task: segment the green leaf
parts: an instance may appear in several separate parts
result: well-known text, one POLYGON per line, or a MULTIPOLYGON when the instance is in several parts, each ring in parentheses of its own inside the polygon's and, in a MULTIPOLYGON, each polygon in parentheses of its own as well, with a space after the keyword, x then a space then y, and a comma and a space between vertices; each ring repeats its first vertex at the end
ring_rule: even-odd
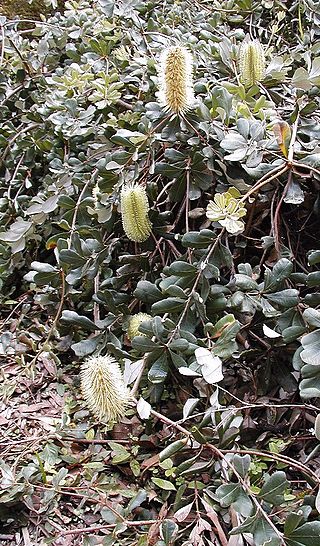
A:
POLYGON ((176 535, 177 535, 179 528, 176 522, 172 520, 168 519, 163 521, 160 527, 160 534, 166 545, 168 546, 172 544, 176 535))
POLYGON ((58 472, 53 476, 52 480, 52 484, 54 487, 58 487, 60 485, 64 485, 65 481, 65 479, 68 475, 69 472, 67 468, 61 467, 58 472))
POLYGON ((175 491, 176 489, 175 485, 173 483, 163 479, 159 478, 151 478, 152 482, 161 489, 169 491, 175 491))
POLYGON ((170 267, 164 269, 164 274, 183 276, 194 276, 197 272, 197 268, 187 262, 179 261, 177 260, 170 265, 170 267))
POLYGON ((302 316, 307 323, 317 328, 320 328, 320 311, 317 310, 312 308, 309 308, 304 311, 302 316))
POLYGON ((59 272, 58 268, 51 265, 47 263, 43 263, 35 261, 31 263, 31 269, 38 272, 39 273, 52 273, 56 274, 59 272))
POLYGON ((303 520, 304 518, 304 514, 302 513, 299 514, 294 512, 292 512, 287 515, 284 526, 284 533, 286 536, 290 536, 290 535, 298 526, 303 520))
POLYGON ((0 240, 6 242, 10 243, 14 243, 18 241, 26 235, 29 230, 32 226, 32 222, 26 221, 19 219, 10 225, 9 231, 0 233, 0 240))
POLYGON ((317 57, 313 60, 311 68, 309 75, 309 78, 312 84, 317 86, 320 87, 320 57, 317 57))
POLYGON ((258 291, 259 287, 256 281, 255 281, 250 277, 246 275, 242 274, 235 274, 235 283, 237 287, 241 290, 246 291, 258 291))
POLYGON ((243 455, 243 456, 236 454, 235 454, 233 458, 232 463, 235 468, 242 478, 246 477, 248 473, 251 461, 251 458, 249 454, 243 455))
POLYGON ((299 294, 298 290, 294 289, 284 289, 284 290, 270 294, 265 294, 265 298, 279 306, 285 308, 290 308, 296 306, 299 302, 298 298, 299 294))
POLYGON ((293 266, 292 262, 285 258, 281 258, 275 265, 273 269, 271 274, 267 276, 265 274, 265 281, 264 290, 269 290, 271 291, 279 287, 280 284, 290 276, 293 270, 293 266))
POLYGON ((132 498, 125 509, 125 514, 129 514, 133 512, 136 508, 140 507, 142 503, 146 501, 147 497, 147 493, 144 489, 140 489, 136 495, 132 498))
POLYGON ((189 346, 189 342, 185 339, 181 338, 179 339, 175 339, 167 346, 171 349, 169 350, 184 351, 188 350, 189 346))
POLYGON ((148 281, 143 280, 138 282, 137 286, 133 293, 134 296, 140 300, 146 303, 153 303, 163 299, 163 294, 155 285, 148 281))
POLYGON ((320 285, 320 271, 316 271, 309 274, 308 273, 307 280, 307 286, 310 288, 312 288, 320 285))
POLYGON ((158 347, 158 345, 146 336, 144 336, 138 335, 133 338, 131 344, 132 342, 132 347, 136 348, 137 349, 141 352, 148 352, 153 350, 158 347))
POLYGON ((118 444, 117 442, 110 441, 108 443, 113 453, 112 463, 117 464, 128 461, 130 459, 131 455, 122 444, 118 444))
POLYGON ((233 314, 228 314, 223 317, 214 325, 212 329, 210 329, 210 335, 213 339, 215 338, 219 338, 225 330, 232 326, 236 322, 235 318, 233 314))
POLYGON ((301 397, 306 398, 320 397, 320 367, 317 365, 307 364, 302 367, 301 371, 302 379, 299 386, 300 392, 301 397))
POLYGON ((96 336, 94 337, 89 339, 85 339, 77 343, 72 344, 71 347, 77 356, 82 357, 86 356, 93 353, 96 349, 98 345, 101 340, 101 336, 96 336))
POLYGON ((278 505, 282 503, 284 499, 284 493, 288 486, 289 485, 285 473, 281 471, 277 471, 269 477, 267 477, 265 482, 260 491, 258 496, 265 501, 273 505, 278 505))
POLYGON ((308 253, 308 261, 309 265, 315 265, 319 263, 320 263, 320 250, 313 250, 308 253))
POLYGON ((288 535, 286 535, 285 540, 286 546, 315 546, 319 540, 320 534, 320 521, 315 521, 313 522, 308 522, 301 526, 296 529, 288 535))
POLYGON ((164 299, 161 301, 156 302, 153 304, 151 309, 153 314, 162 314, 176 312, 176 313, 183 310, 186 304, 186 300, 181 298, 176 298, 171 297, 164 299))
POLYGON ((199 232, 195 232, 191 231, 184 234, 181 241, 183 246, 191 248, 206 248, 212 243, 216 236, 212 230, 204 229, 199 232))
POLYGON ((185 447, 188 440, 187 438, 179 440, 178 440, 172 443, 159 453, 159 458, 160 462, 164 461, 164 460, 173 456, 176 452, 180 451, 185 447))
POLYGON ((239 496, 242 490, 241 484, 237 483, 233 483, 231 484, 227 484, 219 486, 216 491, 216 496, 222 507, 227 507, 231 505, 239 496))
POLYGON ((63 322, 70 323, 83 328, 87 330, 94 331, 99 329, 91 320, 84 316, 80 315, 74 311, 64 310, 61 315, 61 319, 63 322))
POLYGON ((59 450, 57 446, 55 444, 51 443, 47 443, 44 448, 40 454, 41 458, 43 462, 47 463, 51 466, 53 466, 58 463, 62 461, 59 455, 59 450))
POLYGON ((264 517, 260 516, 255 522, 255 525, 253 530, 254 544, 256 546, 280 546, 282 542, 279 536, 266 520, 264 517))
POLYGON ((309 80, 309 75, 306 69, 302 67, 299 67, 294 73, 291 82, 294 87, 308 91, 312 88, 312 85, 309 80))
POLYGON ((82 267, 83 265, 87 263, 87 258, 85 258, 81 256, 76 252, 72 250, 62 249, 60 252, 59 256, 61 263, 64 263, 72 266, 72 268, 82 267))
POLYGON ((154 384, 163 383, 165 380, 167 376, 169 367, 168 365, 168 361, 166 353, 165 353, 159 357, 152 365, 148 373, 148 378, 150 382, 154 384))
POLYGON ((303 351, 300 354, 301 359, 307 364, 314 366, 320 366, 320 329, 312 332, 303 336, 301 340, 301 343, 303 347, 303 351))
POLYGON ((234 535, 237 534, 250 532, 251 534, 254 529, 255 523, 257 519, 257 514, 254 515, 246 518, 244 522, 240 525, 234 528, 230 531, 230 535, 234 535))

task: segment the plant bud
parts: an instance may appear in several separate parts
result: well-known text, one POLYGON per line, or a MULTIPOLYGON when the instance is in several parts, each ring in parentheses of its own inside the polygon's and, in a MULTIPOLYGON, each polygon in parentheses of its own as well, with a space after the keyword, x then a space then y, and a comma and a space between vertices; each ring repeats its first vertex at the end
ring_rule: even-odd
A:
POLYGON ((139 331, 139 327, 142 322, 147 321, 152 318, 150 315, 141 312, 132 316, 129 320, 128 330, 127 331, 127 335, 130 340, 134 338, 135 336, 144 335, 144 334, 139 331))
POLYGON ((149 207, 148 200, 145 189, 141 186, 137 185, 125 185, 121 191, 121 210, 123 227, 126 234, 129 239, 136 242, 144 242, 150 235, 152 226, 148 216, 149 207))
POLYGON ((159 100, 161 105, 171 112, 177 114, 190 108, 193 104, 195 99, 194 97, 192 75, 192 56, 186 48, 179 46, 174 46, 163 51, 160 61, 159 72, 159 100))
POLYGON ((129 390, 125 386, 121 370, 116 360, 110 355, 103 356, 89 357, 82 365, 80 373, 82 394, 91 412, 101 421, 109 423, 117 421, 124 416, 126 408, 130 399, 130 395, 129 390))
POLYGON ((263 48, 258 40, 244 40, 240 46, 239 63, 240 77, 243 84, 248 88, 252 86, 263 79, 265 75, 265 57, 263 48))

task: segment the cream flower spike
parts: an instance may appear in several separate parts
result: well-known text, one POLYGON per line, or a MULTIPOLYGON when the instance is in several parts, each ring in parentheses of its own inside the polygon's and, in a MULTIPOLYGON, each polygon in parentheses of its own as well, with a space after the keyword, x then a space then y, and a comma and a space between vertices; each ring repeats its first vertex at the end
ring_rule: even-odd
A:
POLYGON ((266 64, 264 51, 262 46, 258 40, 247 40, 245 39, 240 46, 239 57, 239 62, 240 78, 243 84, 248 88, 260 81, 264 79, 266 64))
POLYGON ((152 226, 148 216, 149 206, 147 195, 145 190, 143 187, 135 184, 124 185, 121 191, 120 201, 121 205, 121 211, 123 227, 126 234, 129 239, 136 242, 145 242, 151 234, 152 226))
POLYGON ((179 46, 174 46, 164 50, 161 55, 158 73, 159 77, 159 91, 158 96, 160 104, 173 113, 177 114, 185 111, 192 107, 195 101, 192 76, 193 62, 191 54, 185 47, 179 46))
POLYGON ((83 362, 80 372, 82 394, 91 412, 101 421, 108 423, 117 421, 124 416, 126 408, 130 400, 130 395, 129 391, 125 385, 120 367, 116 360, 111 355, 90 357, 83 362))

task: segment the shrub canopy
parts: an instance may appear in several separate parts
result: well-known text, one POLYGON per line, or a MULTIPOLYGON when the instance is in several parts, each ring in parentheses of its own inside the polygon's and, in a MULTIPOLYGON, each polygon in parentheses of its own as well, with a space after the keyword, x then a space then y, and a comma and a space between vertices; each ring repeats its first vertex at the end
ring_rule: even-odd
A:
MULTIPOLYGON (((8 506, 16 505, 32 515, 36 493, 49 537, 58 537, 53 511, 67 494, 80 488, 90 510, 79 509, 78 526, 102 525, 105 544, 182 544, 244 544, 265 545, 309 546, 320 534, 317 463, 318 441, 310 432, 319 407, 320 377, 319 114, 320 78, 319 5, 311 0, 280 2, 273 0, 186 1, 73 0, 47 18, 42 15, 15 18, 5 2, 0 11, 0 178, 0 277, 4 327, 0 346, 4 364, 3 396, 8 409, 19 407, 21 397, 30 405, 50 396, 52 411, 26 455, 21 454, 16 467, 12 449, 4 460, 0 515, 6 523, 8 506), (77 378, 82 360, 89 356, 109 353, 120 363, 131 386, 138 377, 135 387, 140 420, 132 408, 123 423, 114 427, 95 423, 82 402, 77 378), (162 52, 170 47, 187 48, 193 61, 186 68, 193 105, 176 113, 158 103, 162 78, 175 76, 160 69, 162 52), (120 200, 122 188, 140 185, 144 203, 120 200), (140 312, 148 314, 133 339, 127 335, 130 317, 140 312), (139 222, 145 230, 144 242, 130 241, 130 222, 139 222), (40 397, 36 402, 26 394, 26 384, 31 393, 38 385, 40 397), (71 470, 79 457, 86 461, 75 475, 71 470), (115 489, 118 500, 99 501, 115 489), (238 535, 239 542, 228 542, 230 532, 238 535), (184 418, 182 428, 171 422, 184 418)), ((7 433, 13 446, 21 436, 15 426, 7 433)), ((87 544, 101 544, 95 533, 85 532, 87 544)))

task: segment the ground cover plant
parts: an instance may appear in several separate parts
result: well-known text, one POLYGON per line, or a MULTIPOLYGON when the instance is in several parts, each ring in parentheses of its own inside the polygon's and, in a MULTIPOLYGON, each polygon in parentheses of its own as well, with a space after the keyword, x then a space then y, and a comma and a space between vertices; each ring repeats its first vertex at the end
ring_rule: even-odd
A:
POLYGON ((317 546, 320 534, 319 452, 320 432, 320 290, 319 199, 320 177, 320 76, 319 5, 315 0, 279 1, 275 0, 167 1, 110 0, 53 2, 22 3, 5 1, 0 8, 0 200, 1 372, 0 537, 4 544, 200 546, 317 546))

